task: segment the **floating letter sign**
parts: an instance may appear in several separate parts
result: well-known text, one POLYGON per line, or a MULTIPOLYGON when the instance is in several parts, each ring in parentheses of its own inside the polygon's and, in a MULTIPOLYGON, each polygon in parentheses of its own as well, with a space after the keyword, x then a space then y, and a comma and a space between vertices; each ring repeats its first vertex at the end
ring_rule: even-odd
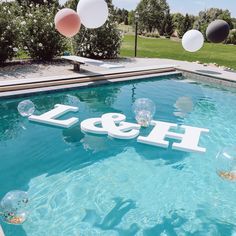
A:
POLYGON ((202 132, 209 132, 209 130, 205 129, 187 126, 181 126, 179 127, 185 129, 185 133, 184 134, 178 133, 176 133, 169 131, 172 128, 176 128, 179 126, 178 125, 171 123, 162 122, 158 121, 152 121, 150 124, 155 126, 151 132, 147 137, 139 136, 138 138, 138 142, 167 148, 169 146, 169 142, 164 139, 166 138, 177 139, 182 141, 179 143, 173 143, 172 148, 177 150, 195 152, 206 152, 206 149, 204 148, 199 147, 198 145, 200 138, 202 132))
POLYGON ((76 107, 69 106, 65 105, 57 104, 54 109, 39 116, 33 115, 29 117, 29 120, 32 121, 40 123, 48 124, 50 125, 57 126, 65 128, 69 128, 70 127, 79 121, 79 119, 74 117, 66 120, 59 120, 55 119, 69 112, 77 112, 79 109, 76 107))
MULTIPOLYGON (((103 135, 107 135, 114 138, 121 139, 132 139, 138 137, 137 141, 141 143, 152 145, 165 148, 168 148, 169 143, 165 138, 170 138, 175 140, 179 140, 179 142, 174 142, 172 146, 173 149, 190 152, 198 152, 202 153, 207 152, 205 148, 199 146, 199 141, 202 133, 206 133, 210 131, 207 129, 188 126, 183 125, 179 126, 176 124, 152 120, 151 123, 154 127, 150 134, 146 137, 142 136, 139 136, 141 126, 139 124, 126 122, 126 116, 122 114, 118 113, 108 113, 97 118, 93 118, 87 119, 81 122, 81 130, 88 133, 98 134, 103 135), (178 127, 184 130, 184 133, 176 133, 171 131, 171 128, 178 128, 178 127)), ((78 122, 78 118, 74 117, 66 120, 61 120, 55 119, 64 114, 68 112, 77 112, 79 108, 70 106, 57 104, 54 109, 48 112, 38 116, 33 115, 29 117, 29 120, 40 123, 42 123, 65 128, 68 128, 78 122)))
POLYGON ((131 123, 125 122, 126 118, 126 116, 122 114, 116 113, 106 113, 108 114, 104 114, 101 118, 94 118, 88 119, 82 122, 81 125, 81 129, 86 132, 97 134, 106 134, 111 137, 119 139, 131 139, 136 138, 139 134, 140 125, 131 123))

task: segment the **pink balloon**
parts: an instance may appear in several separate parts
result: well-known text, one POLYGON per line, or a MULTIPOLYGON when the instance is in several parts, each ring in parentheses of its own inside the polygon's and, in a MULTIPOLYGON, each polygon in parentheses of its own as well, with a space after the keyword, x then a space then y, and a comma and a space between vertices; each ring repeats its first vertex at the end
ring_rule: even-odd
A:
POLYGON ((67 37, 72 37, 78 33, 80 29, 81 25, 81 21, 79 16, 74 10, 67 8, 65 8, 61 10, 56 14, 54 21, 56 29, 63 35, 67 37))

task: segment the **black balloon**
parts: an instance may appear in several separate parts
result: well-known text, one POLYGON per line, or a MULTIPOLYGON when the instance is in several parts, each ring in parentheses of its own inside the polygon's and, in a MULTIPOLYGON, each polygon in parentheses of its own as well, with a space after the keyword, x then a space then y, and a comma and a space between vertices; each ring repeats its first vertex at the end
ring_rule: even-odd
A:
POLYGON ((222 20, 216 20, 209 24, 209 25, 207 29, 206 34, 208 40, 214 43, 220 43, 224 41, 228 36, 230 31, 230 27, 229 27, 228 23, 222 20))

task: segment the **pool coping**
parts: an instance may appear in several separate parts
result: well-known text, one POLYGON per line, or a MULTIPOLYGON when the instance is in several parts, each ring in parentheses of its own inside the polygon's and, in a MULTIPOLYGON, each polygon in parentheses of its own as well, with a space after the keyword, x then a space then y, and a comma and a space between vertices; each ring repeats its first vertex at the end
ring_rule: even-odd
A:
POLYGON ((94 86, 107 83, 144 79, 148 78, 157 77, 180 74, 187 77, 191 80, 196 82, 201 81, 207 83, 221 85, 229 87, 236 87, 236 80, 233 80, 217 76, 207 74, 184 68, 178 65, 165 64, 165 65, 126 68, 101 71, 97 73, 91 72, 87 74, 80 74, 65 76, 55 76, 36 78, 32 81, 28 79, 15 80, 3 81, 0 82, 0 98, 17 97, 22 95, 26 95, 56 91, 73 89, 81 87, 90 86, 94 86))
POLYGON ((171 65, 161 65, 159 66, 152 66, 135 68, 117 69, 104 71, 99 73, 83 74, 79 74, 75 76, 67 76, 46 77, 35 79, 32 81, 28 80, 30 79, 18 80, 4 81, 0 83, 0 97, 9 97, 22 95, 27 94, 37 93, 58 90, 62 90, 79 87, 93 85, 104 83, 115 82, 138 79, 154 77, 161 76, 174 73, 180 74, 180 72, 176 72, 175 66, 171 65))
POLYGON ((232 87, 236 88, 236 80, 233 80, 222 77, 217 76, 209 75, 203 73, 187 70, 181 68, 181 69, 178 70, 181 71, 182 75, 189 78, 190 79, 195 81, 198 82, 198 81, 207 83, 212 84, 224 86, 228 87, 232 87))

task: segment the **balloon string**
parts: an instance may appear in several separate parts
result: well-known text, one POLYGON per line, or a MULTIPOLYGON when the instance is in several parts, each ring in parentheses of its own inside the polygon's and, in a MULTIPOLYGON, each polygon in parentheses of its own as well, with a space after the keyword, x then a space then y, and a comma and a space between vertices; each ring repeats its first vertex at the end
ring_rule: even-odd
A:
POLYGON ((73 38, 70 39, 71 49, 72 55, 74 55, 74 49, 73 42, 73 38))
MULTIPOLYGON (((81 45, 83 43, 87 29, 86 27, 85 30, 81 38, 79 45, 81 45)), ((71 51, 73 55, 74 53, 74 47, 73 42, 73 38, 70 39, 70 45, 71 43, 70 47, 71 45, 71 51)))
POLYGON ((87 29, 86 27, 83 35, 81 38, 80 45, 84 42, 86 31, 87 33, 87 29))

